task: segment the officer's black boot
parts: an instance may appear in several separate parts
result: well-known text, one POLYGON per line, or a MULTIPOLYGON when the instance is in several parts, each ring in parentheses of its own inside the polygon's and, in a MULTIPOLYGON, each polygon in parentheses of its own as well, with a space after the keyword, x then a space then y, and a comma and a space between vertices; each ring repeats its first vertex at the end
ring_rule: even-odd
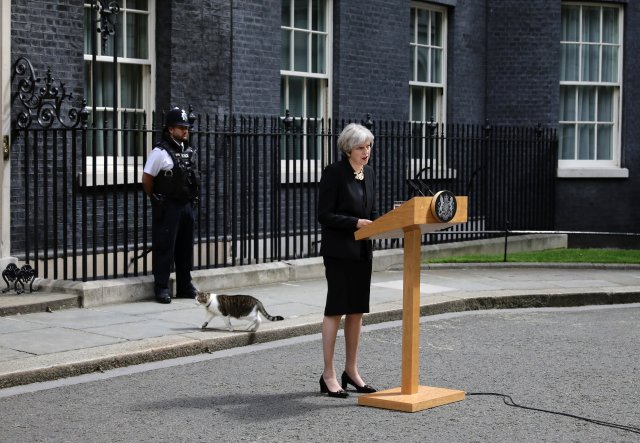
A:
POLYGON ((156 285, 154 289, 156 301, 160 303, 167 304, 171 303, 171 298, 169 294, 168 288, 159 286, 160 285, 156 285))

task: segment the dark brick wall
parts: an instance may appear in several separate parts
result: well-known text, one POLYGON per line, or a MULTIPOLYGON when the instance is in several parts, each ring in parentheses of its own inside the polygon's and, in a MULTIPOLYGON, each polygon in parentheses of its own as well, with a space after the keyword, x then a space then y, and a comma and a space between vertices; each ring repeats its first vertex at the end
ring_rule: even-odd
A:
MULTIPOLYGON (((447 5, 449 14, 447 96, 448 121, 452 123, 482 123, 486 117, 494 125, 534 125, 557 126, 559 105, 560 1, 538 0, 448 0, 440 3, 447 5)), ((158 1, 156 39, 156 109, 163 110, 171 105, 192 106, 198 114, 217 114, 231 111, 240 114, 278 115, 280 111, 280 0, 183 0, 170 2, 158 1)), ((332 96, 333 117, 339 119, 362 119, 370 112, 374 120, 406 120, 408 116, 409 34, 410 2, 391 2, 383 0, 334 0, 332 96)), ((558 179, 557 184, 556 220, 558 229, 638 231, 640 188, 640 85, 636 74, 640 68, 640 3, 620 1, 625 5, 622 134, 622 166, 629 169, 629 179, 558 179)), ((44 78, 49 65, 56 80, 65 83, 77 106, 83 94, 83 10, 79 3, 69 0, 12 0, 12 61, 23 55, 31 60, 38 76, 44 78)), ((20 226, 24 196, 19 174, 24 170, 19 139, 12 148, 12 179, 11 184, 12 226, 20 226)), ((14 101, 11 118, 15 121, 19 108, 14 101)))
POLYGON ((333 115, 337 118, 346 118, 363 119, 369 112, 375 120, 404 120, 408 119, 409 103, 409 92, 408 88, 410 56, 409 49, 409 33, 410 5, 408 1, 399 3, 381 0, 334 1, 333 115))
POLYGON ((156 66, 157 74, 156 97, 156 109, 163 110, 176 105, 186 108, 190 105, 194 107, 195 113, 227 113, 230 109, 231 73, 229 67, 231 48, 230 3, 213 0, 186 1, 170 1, 170 8, 161 7, 165 2, 158 2, 157 7, 156 34, 156 66))
MULTIPOLYGON (((12 0, 11 5, 11 58, 13 63, 21 56, 27 57, 32 63, 37 76, 44 80, 48 67, 50 67, 53 77, 66 85, 67 93, 72 92, 78 104, 83 95, 83 59, 84 37, 84 22, 83 7, 78 7, 77 2, 70 0, 32 1, 24 0, 12 0)), ((15 109, 17 103, 13 103, 15 109)))
MULTIPOLYGON (((73 96, 71 100, 64 100, 63 116, 73 107, 80 107, 83 96, 83 61, 84 19, 82 7, 78 7, 76 1, 40 1, 14 0, 11 4, 11 57, 12 67, 19 58, 26 57, 32 64, 35 76, 42 80, 36 85, 36 92, 44 85, 48 68, 50 68, 54 86, 60 88, 65 83, 65 93, 73 96)), ((25 151, 24 138, 12 134, 10 199, 11 211, 11 247, 13 251, 24 247, 25 235, 24 229, 27 212, 27 202, 31 204, 31 212, 34 208, 33 188, 27 196, 23 181, 24 171, 36 169, 42 174, 43 167, 34 167, 33 154, 29 163, 25 165, 25 151)), ((11 94, 12 98, 11 120, 14 125, 20 112, 29 112, 16 96, 18 81, 29 78, 29 71, 23 76, 14 75, 12 70, 11 94)), ((46 150, 41 147, 41 137, 40 140, 30 140, 32 147, 37 149, 41 164, 52 164, 54 157, 51 149, 46 150)), ((44 194, 48 198, 56 194, 50 185, 44 194)), ((37 206, 42 210, 43 206, 42 192, 37 206)), ((33 125, 38 127, 37 116, 33 116, 33 125)), ((59 164, 65 163, 63 158, 59 164)), ((61 88, 58 94, 62 94, 61 88)))
POLYGON ((455 8, 449 8, 448 57, 447 92, 447 113, 449 122, 474 124, 484 122, 485 116, 485 82, 486 78, 485 17, 486 5, 476 0, 460 0, 455 8))
POLYGON ((280 85, 280 0, 234 2, 228 1, 203 0, 177 3, 173 1, 171 8, 157 8, 157 108, 161 110, 177 104, 184 107, 192 105, 197 113, 204 114, 226 113, 272 115, 279 115, 280 85))
POLYGON ((640 216, 637 203, 640 198, 640 180, 637 178, 637 166, 634 176, 627 179, 559 179, 556 188, 556 229, 561 230, 614 232, 640 232, 640 227, 638 223, 640 216))
POLYGON ((281 14, 281 0, 244 0, 234 4, 233 19, 233 112, 239 114, 280 115, 280 102, 281 14))
POLYGON ((524 2, 517 0, 491 0, 487 12, 488 27, 487 44, 488 49, 487 66, 487 118, 493 123, 515 125, 531 125, 539 123, 557 126, 559 105, 560 15, 560 2, 551 2, 547 0, 532 0, 524 2))

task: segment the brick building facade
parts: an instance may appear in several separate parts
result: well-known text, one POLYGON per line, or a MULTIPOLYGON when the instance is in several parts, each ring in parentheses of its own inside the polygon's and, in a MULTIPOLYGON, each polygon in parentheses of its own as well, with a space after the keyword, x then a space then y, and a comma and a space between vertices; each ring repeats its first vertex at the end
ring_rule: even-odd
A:
MULTIPOLYGON (((285 0, 219 1, 215 0, 151 1, 127 1, 126 6, 147 5, 153 22, 148 33, 152 96, 148 101, 153 110, 165 110, 174 105, 192 106, 198 114, 282 115, 298 91, 297 68, 287 68, 283 61, 287 50, 297 64, 305 44, 297 39, 303 29, 310 38, 309 61, 320 64, 303 75, 305 97, 319 94, 313 100, 297 105, 331 119, 363 119, 368 112, 375 121, 415 119, 417 98, 411 96, 409 89, 435 86, 434 108, 427 101, 422 120, 432 117, 452 123, 486 123, 497 125, 559 127, 561 102, 560 75, 563 5, 577 5, 586 11, 590 6, 619 8, 621 79, 617 87, 619 98, 614 127, 619 134, 614 166, 559 168, 556 189, 556 229, 638 232, 640 185, 640 111, 640 82, 635 75, 640 51, 640 4, 631 1, 563 2, 558 0, 506 1, 445 0, 428 2, 369 0, 310 2, 303 18, 297 11, 307 0, 285 0), (410 82, 415 66, 409 50, 413 19, 424 9, 440 20, 435 33, 442 28, 442 35, 423 47, 441 51, 436 61, 445 71, 440 79, 410 82), (322 61, 313 50, 326 51, 322 61), (293 35, 290 48, 283 40, 293 35), (326 4, 327 10, 313 9, 326 4)), ((86 95, 86 7, 69 0, 10 1, 11 40, 2 44, 10 48, 11 62, 26 56, 41 77, 49 66, 55 78, 64 83, 77 101, 86 95)), ((14 174, 11 181, 10 201, 22 200, 21 187, 14 174)), ((20 144, 11 152, 11 160, 19 166, 20 144)), ((12 101, 11 124, 16 120, 17 106, 12 101)))

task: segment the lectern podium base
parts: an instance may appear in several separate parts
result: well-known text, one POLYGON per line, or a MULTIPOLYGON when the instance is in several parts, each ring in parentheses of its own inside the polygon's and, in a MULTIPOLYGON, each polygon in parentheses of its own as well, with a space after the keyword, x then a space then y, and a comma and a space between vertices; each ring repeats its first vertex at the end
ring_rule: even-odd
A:
POLYGON ((466 392, 462 391, 435 387, 419 386, 417 394, 401 394, 401 387, 376 392, 358 397, 358 405, 397 410, 405 412, 416 412, 422 410, 464 400, 466 392))

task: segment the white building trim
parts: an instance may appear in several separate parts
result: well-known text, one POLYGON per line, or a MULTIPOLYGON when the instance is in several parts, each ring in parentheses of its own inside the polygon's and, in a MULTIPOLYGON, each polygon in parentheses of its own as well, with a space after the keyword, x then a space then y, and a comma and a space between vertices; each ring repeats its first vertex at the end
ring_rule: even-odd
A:
POLYGON ((16 262, 15 258, 10 257, 10 175, 10 162, 5 153, 5 145, 9 150, 11 146, 11 125, 11 33, 11 2, 3 1, 0 5, 0 122, 2 142, 2 154, 0 158, 0 270, 5 270, 7 263, 16 262))

